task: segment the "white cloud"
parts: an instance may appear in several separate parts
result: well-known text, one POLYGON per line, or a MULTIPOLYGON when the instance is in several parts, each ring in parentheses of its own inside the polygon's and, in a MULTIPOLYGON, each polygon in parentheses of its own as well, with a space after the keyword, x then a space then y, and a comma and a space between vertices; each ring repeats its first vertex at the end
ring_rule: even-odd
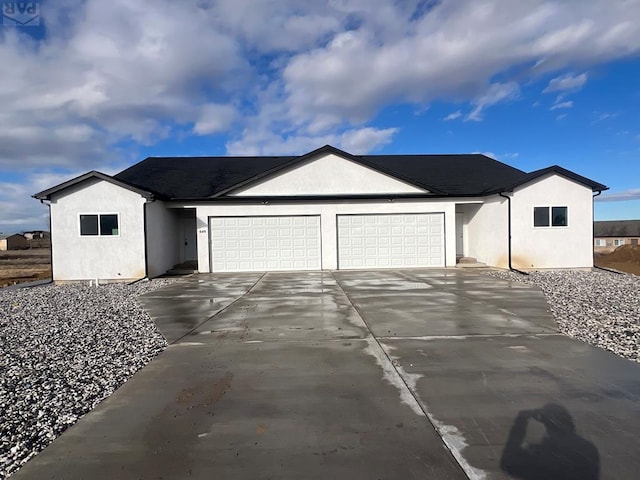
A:
POLYGON ((286 137, 266 131, 247 130, 241 139, 227 143, 227 151, 232 155, 299 155, 328 144, 332 145, 354 154, 364 154, 375 150, 390 142, 397 129, 393 128, 381 129, 367 127, 346 130, 341 133, 334 133, 322 135, 304 135, 298 134, 286 137))
POLYGON ((241 55, 237 40, 217 25, 218 19, 193 0, 177 3, 166 0, 129 2, 125 0, 107 2, 89 0, 75 6, 70 24, 55 29, 57 16, 66 5, 51 2, 43 13, 45 22, 53 22, 47 38, 38 44, 17 29, 2 29, 0 40, 0 63, 13 66, 3 70, 0 98, 3 108, 0 114, 0 165, 10 166, 101 165, 111 154, 111 145, 123 140, 149 144, 170 135, 176 125, 193 123, 201 116, 204 92, 223 95, 245 85, 249 64, 241 55))
MULTIPOLYGON (((523 80, 563 69, 575 64, 588 65, 626 56, 640 49, 640 33, 628 19, 633 11, 640 16, 640 3, 614 3, 603 1, 579 2, 563 2, 494 0, 478 1, 440 2, 420 18, 411 20, 399 11, 390 16, 392 28, 386 29, 377 22, 378 1, 362 19, 357 29, 340 33, 324 46, 293 55, 283 72, 286 96, 293 116, 297 118, 312 118, 318 114, 334 113, 351 122, 363 122, 385 105, 394 102, 428 103, 434 99, 473 100, 491 93, 496 76, 516 66, 526 65, 510 75, 523 80), (468 25, 474 26, 471 34, 468 25)), ((580 73, 557 78, 549 86, 549 90, 576 89, 587 80, 587 73, 580 73)), ((483 106, 468 118, 480 119, 483 106)))
POLYGON ((228 131, 231 129, 233 123, 237 120, 239 115, 237 111, 232 105, 208 104, 203 107, 199 118, 195 124, 193 129, 195 134, 204 135, 228 131))
POLYGON ((550 80, 549 84, 543 91, 543 93, 548 93, 562 91, 576 91, 581 89, 587 81, 587 73, 583 73, 577 75, 567 74, 556 77, 550 80))
POLYGON ((567 117, 567 116, 566 112, 565 114, 561 114, 556 116, 556 120, 558 121, 562 120, 567 117))
POLYGON ((518 84, 514 82, 507 83, 498 83, 491 85, 485 93, 472 101, 475 107, 467 116, 464 120, 469 121, 482 121, 483 117, 483 112, 486 108, 499 103, 509 101, 513 101, 519 97, 520 89, 518 84))
POLYGON ((557 103, 551 106, 550 110, 552 111, 558 109, 565 109, 572 108, 574 104, 573 101, 564 101, 566 102, 557 103))
POLYGON ((603 193, 602 195, 595 197, 595 200, 599 202, 616 202, 621 201, 640 200, 640 188, 635 189, 631 189, 625 190, 619 192, 611 193, 603 193))
POLYGON ((459 118, 463 115, 461 111, 459 110, 456 111, 451 113, 442 119, 445 121, 449 121, 454 120, 459 118))

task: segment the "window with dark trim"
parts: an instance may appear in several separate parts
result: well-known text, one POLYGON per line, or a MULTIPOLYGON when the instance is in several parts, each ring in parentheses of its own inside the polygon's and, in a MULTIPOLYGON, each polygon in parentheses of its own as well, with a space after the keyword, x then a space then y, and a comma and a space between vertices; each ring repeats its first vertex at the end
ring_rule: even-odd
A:
POLYGON ((119 235, 119 223, 118 214, 80 214, 80 236, 115 236, 119 235))
POLYGON ((550 207, 546 206, 544 207, 534 207, 534 227, 564 227, 568 226, 568 207, 564 206, 554 206, 550 207))

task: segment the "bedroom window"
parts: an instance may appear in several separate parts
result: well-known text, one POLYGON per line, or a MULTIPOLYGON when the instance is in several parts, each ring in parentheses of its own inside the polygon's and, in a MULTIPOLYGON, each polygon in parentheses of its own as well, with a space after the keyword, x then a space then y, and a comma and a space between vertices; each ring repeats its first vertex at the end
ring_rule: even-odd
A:
POLYGON ((553 206, 551 207, 534 207, 534 227, 564 227, 568 226, 568 207, 564 206, 553 206))
POLYGON ((80 236, 119 236, 119 221, 118 214, 80 214, 80 236))

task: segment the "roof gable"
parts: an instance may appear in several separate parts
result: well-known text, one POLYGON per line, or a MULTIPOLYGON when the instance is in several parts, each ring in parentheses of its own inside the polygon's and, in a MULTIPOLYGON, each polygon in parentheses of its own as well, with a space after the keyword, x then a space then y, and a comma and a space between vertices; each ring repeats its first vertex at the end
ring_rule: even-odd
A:
POLYGON ((252 181, 238 189, 230 190, 227 195, 240 197, 247 196, 349 196, 385 194, 407 195, 430 193, 423 189, 410 184, 362 163, 350 155, 325 150, 301 161, 297 161, 273 172, 269 175, 252 181))
POLYGON ((505 190, 510 191, 517 187, 527 184, 548 175, 559 175, 582 185, 592 189, 592 191, 603 191, 608 190, 607 186, 587 178, 557 165, 554 165, 549 167, 532 172, 530 172, 513 184, 505 186, 505 190))
POLYGON ((32 196, 35 198, 41 200, 50 200, 52 196, 67 189, 93 179, 101 180, 137 193, 146 198, 153 198, 153 192, 139 188, 116 179, 115 178, 97 171, 92 171, 67 181, 32 196))

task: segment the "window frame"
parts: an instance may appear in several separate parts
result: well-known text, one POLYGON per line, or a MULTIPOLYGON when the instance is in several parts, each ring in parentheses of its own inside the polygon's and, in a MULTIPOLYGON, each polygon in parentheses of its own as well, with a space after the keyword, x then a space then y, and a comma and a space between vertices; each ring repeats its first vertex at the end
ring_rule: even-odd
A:
POLYGON ((537 205, 533 207, 533 229, 554 229, 569 228, 569 209, 568 205, 537 205), (553 208, 564 208, 566 211, 566 225, 553 225, 553 208), (535 212, 537 208, 542 208, 547 209, 548 215, 548 225, 535 225, 535 212))
POLYGON ((121 233, 120 212, 79 212, 78 215, 78 236, 82 238, 116 238, 120 237, 121 233), (118 233, 115 235, 103 235, 101 229, 101 221, 100 216, 115 215, 117 220, 118 229, 118 233), (81 216, 97 216, 98 228, 98 235, 83 235, 81 228, 81 216))

